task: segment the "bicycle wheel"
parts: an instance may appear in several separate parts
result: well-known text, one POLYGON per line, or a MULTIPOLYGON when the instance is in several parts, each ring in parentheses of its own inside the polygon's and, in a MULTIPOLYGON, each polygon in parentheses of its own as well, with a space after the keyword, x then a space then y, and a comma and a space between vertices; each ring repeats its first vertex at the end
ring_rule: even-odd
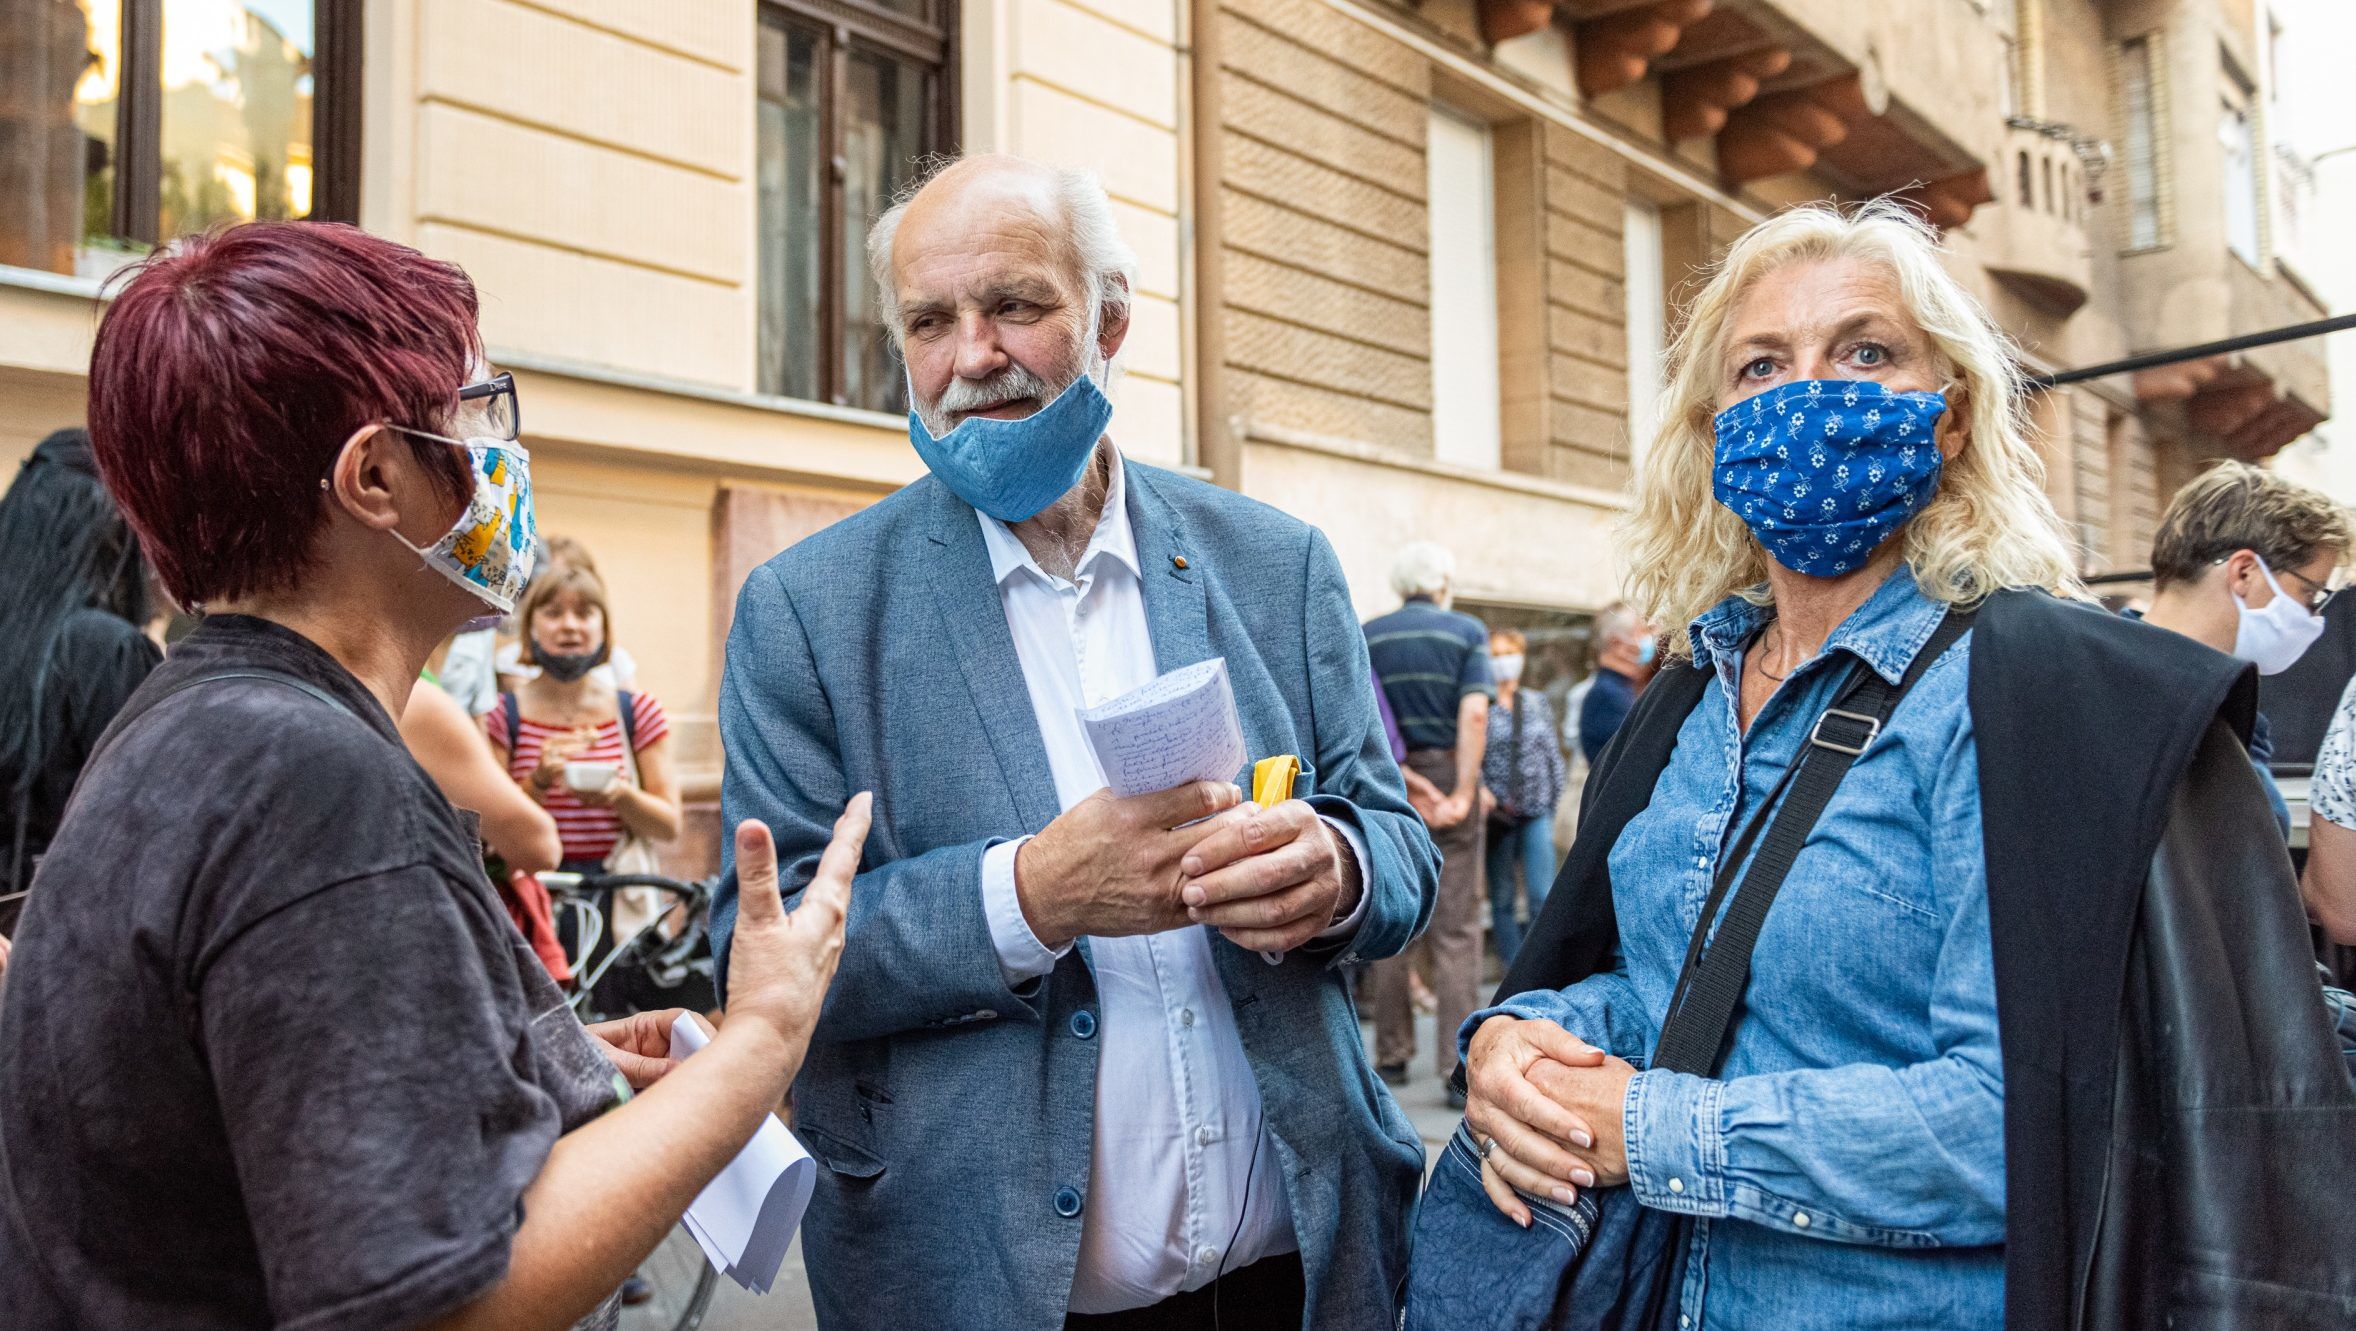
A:
POLYGON ((701 1324, 715 1291, 718 1272, 713 1269, 699 1245, 683 1226, 675 1226, 649 1258, 639 1266, 637 1274, 651 1286, 652 1295, 646 1302, 621 1309, 620 1331, 693 1331, 701 1324))

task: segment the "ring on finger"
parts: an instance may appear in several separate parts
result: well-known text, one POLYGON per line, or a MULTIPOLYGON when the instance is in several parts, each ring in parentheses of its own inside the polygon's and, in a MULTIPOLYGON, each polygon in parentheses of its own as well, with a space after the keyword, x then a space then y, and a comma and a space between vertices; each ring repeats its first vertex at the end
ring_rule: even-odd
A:
POLYGON ((1496 1145, 1496 1139, 1492 1136, 1483 1136, 1478 1149, 1478 1158, 1485 1162, 1489 1159, 1496 1145))

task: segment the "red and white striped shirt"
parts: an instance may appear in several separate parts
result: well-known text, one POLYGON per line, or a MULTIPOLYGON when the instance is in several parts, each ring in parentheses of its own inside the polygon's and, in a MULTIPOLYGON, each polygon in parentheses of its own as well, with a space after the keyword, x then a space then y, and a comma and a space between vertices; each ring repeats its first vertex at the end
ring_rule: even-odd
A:
MULTIPOLYGON (((561 780, 538 796, 557 824, 564 861, 602 861, 622 838, 623 825, 616 809, 587 806, 561 780)), ((508 772, 519 781, 527 780, 538 764, 549 737, 570 734, 570 728, 522 717, 520 738, 510 739, 504 705, 484 713, 483 724, 490 739, 508 750, 508 772)), ((617 716, 599 723, 594 744, 574 755, 572 761, 612 764, 628 779, 629 765, 624 731, 617 716)), ((667 736, 669 726, 661 705, 648 692, 633 693, 636 742, 641 751, 667 736)))

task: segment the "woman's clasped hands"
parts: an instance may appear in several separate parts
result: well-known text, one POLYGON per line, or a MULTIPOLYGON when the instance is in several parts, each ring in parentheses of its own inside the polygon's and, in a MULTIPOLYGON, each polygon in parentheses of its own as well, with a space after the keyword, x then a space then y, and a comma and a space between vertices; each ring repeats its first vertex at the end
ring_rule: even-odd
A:
POLYGON ((1498 1015, 1483 1023, 1468 1046, 1466 1123, 1481 1152, 1483 1189, 1497 1209, 1526 1229, 1532 1220, 1520 1193, 1570 1205, 1580 1189, 1624 1183, 1628 1175, 1623 1128, 1623 1104, 1635 1067, 1590 1045, 1553 1022, 1498 1015))

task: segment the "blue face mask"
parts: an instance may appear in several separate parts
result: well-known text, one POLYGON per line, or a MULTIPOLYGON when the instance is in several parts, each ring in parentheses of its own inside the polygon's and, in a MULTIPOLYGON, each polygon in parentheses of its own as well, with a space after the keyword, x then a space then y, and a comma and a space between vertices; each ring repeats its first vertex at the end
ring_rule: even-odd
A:
POLYGON ((1742 519, 1773 559, 1792 571, 1819 577, 1840 576, 1861 567, 1879 545, 1922 509, 1935 491, 1943 460, 1934 437, 1935 423, 1947 407, 1942 395, 1930 392, 1894 392, 1872 381, 1812 380, 1782 384, 1726 409, 1715 418, 1716 449, 1713 494, 1719 502, 1742 519))
POLYGON ((1651 638, 1647 638, 1640 641, 1636 650, 1637 663, 1641 666, 1649 666, 1655 661, 1657 650, 1657 642, 1651 638))
POLYGON ((982 512, 1009 524, 1027 520, 1048 507, 1077 484, 1112 415, 1112 405, 1090 375, 1083 374, 1043 409, 1020 419, 969 417, 942 436, 934 437, 914 410, 909 413, 909 437, 930 471, 960 498, 982 512))

